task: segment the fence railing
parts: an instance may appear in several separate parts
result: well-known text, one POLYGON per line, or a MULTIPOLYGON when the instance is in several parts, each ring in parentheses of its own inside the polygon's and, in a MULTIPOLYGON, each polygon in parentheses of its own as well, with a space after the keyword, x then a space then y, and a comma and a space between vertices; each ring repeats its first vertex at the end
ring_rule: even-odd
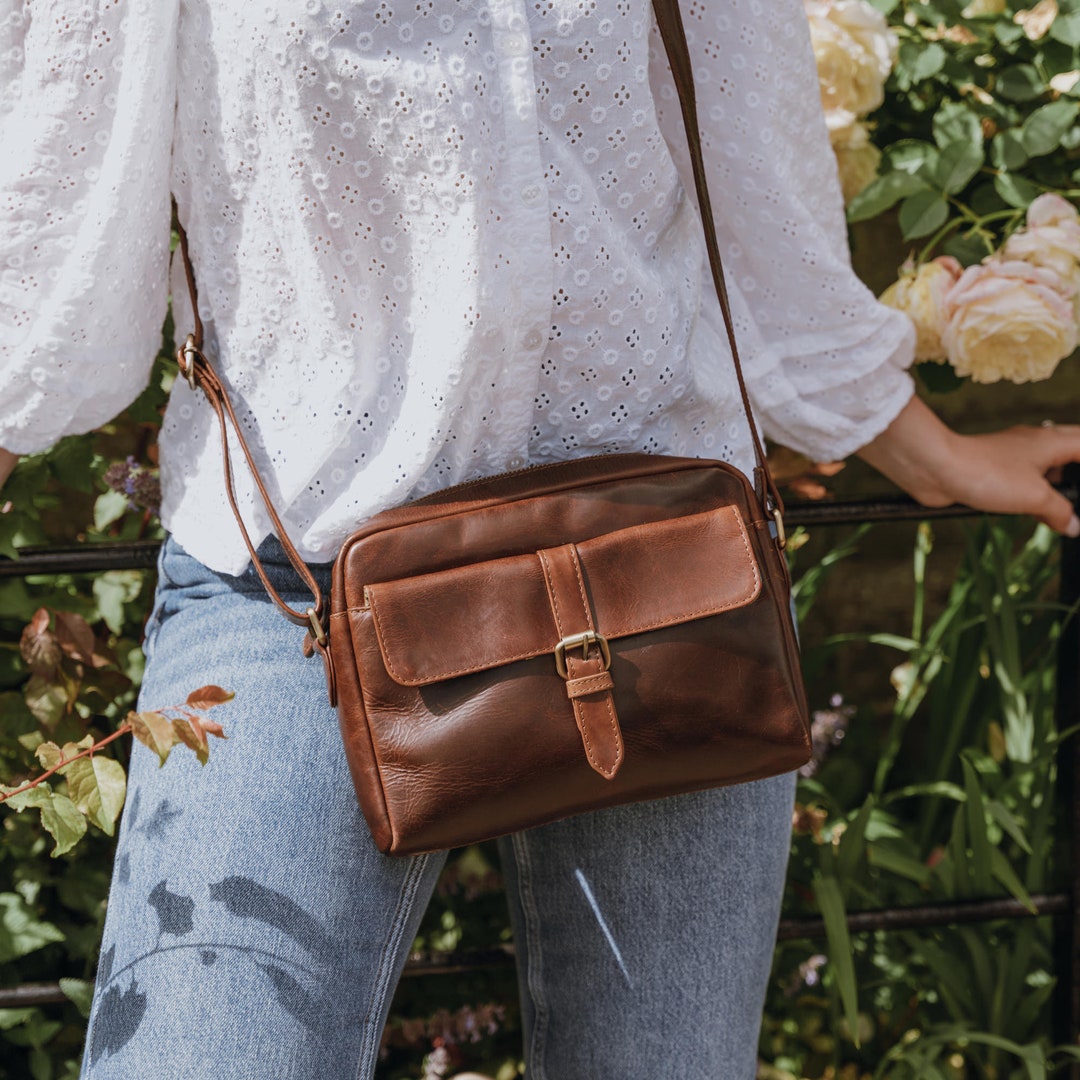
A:
MULTIPOLYGON (((997 920, 1050 916, 1054 918, 1054 954, 1057 980, 1052 1021, 1055 1040, 1075 1044, 1080 1037, 1080 805, 1080 739, 1074 736, 1061 745, 1058 773, 1059 815, 1069 839, 1067 888, 1063 892, 1033 896, 1031 907, 1011 898, 978 898, 965 901, 849 912, 848 925, 851 933, 941 927, 997 920)), ((104 572, 110 570, 153 569, 159 545, 155 540, 60 547, 22 549, 19 560, 0 559, 0 579, 43 575, 104 572)), ((833 526, 968 517, 976 513, 962 507, 928 509, 903 496, 871 500, 790 504, 784 519, 789 526, 833 526)), ((1059 646, 1056 715, 1059 732, 1080 724, 1080 627, 1074 618, 1065 625, 1059 646)), ((504 946, 487 949, 415 955, 406 962, 404 977, 425 977, 514 964, 513 947, 504 946)), ((58 983, 38 983, 0 989, 0 1008, 28 1007, 68 1001, 58 983)), ((1068 609, 1080 602, 1080 540, 1062 539, 1060 600, 1068 609)), ((781 919, 778 941, 825 937, 824 921, 818 918, 781 919)), ((1080 501, 1080 469, 1073 469, 1059 488, 1075 505, 1080 501)), ((1071 1080, 1080 1080, 1080 1065, 1070 1069, 1071 1080)))

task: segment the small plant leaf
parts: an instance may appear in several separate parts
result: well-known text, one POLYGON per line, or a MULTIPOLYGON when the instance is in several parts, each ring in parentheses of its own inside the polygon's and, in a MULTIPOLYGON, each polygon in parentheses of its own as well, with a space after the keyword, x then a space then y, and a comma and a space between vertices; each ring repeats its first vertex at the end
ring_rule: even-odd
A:
POLYGON ((929 191, 927 184, 920 178, 907 172, 896 171, 877 178, 873 181, 860 193, 853 198, 847 209, 847 217, 850 222, 858 222, 876 217, 902 200, 918 192, 929 191))
POLYGON ((967 828, 968 838, 971 848, 971 865, 973 887, 980 895, 988 895, 991 885, 991 845, 987 831, 985 802, 978 776, 971 763, 965 755, 961 760, 963 770, 966 799, 964 806, 967 818, 967 828))
POLYGON ((829 945, 829 962, 833 969, 849 1031, 858 1046, 858 1001, 851 941, 847 923, 846 910, 841 890, 837 878, 818 875, 815 879, 814 889, 818 907, 824 921, 829 945))
POLYGON ((950 194, 955 194, 963 190, 978 172, 983 163, 983 153, 981 144, 967 141, 958 141, 948 145, 941 153, 936 172, 936 181, 944 191, 950 194))
POLYGON ((158 755, 161 765, 164 765, 172 750, 180 741, 179 736, 170 720, 160 712, 146 711, 127 715, 135 737, 158 755))
POLYGON ((186 704, 194 709, 206 710, 227 702, 233 699, 235 695, 215 685, 208 685, 194 691, 188 696, 186 704))
POLYGON ((99 754, 78 759, 63 770, 68 783, 69 794, 76 807, 109 836, 113 835, 116 821, 123 806, 126 792, 126 778, 124 770, 120 763, 109 757, 99 754))
POLYGON ((945 199, 939 192, 927 190, 917 192, 904 200, 900 207, 899 222, 904 238, 908 240, 927 236, 941 227, 948 217, 948 205, 945 199))

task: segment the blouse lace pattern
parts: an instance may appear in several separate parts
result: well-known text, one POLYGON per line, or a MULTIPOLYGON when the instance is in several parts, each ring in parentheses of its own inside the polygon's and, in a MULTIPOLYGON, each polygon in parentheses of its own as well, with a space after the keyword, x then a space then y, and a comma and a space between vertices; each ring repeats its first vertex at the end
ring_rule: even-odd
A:
MULTIPOLYGON (((631 450, 722 458, 747 469, 753 458, 706 259, 678 106, 648 0, 87 0, 0 0, 0 446, 25 453, 106 422, 142 389, 157 347, 168 293, 169 191, 189 232, 210 356, 232 392, 243 425, 294 541, 307 559, 324 562, 359 521, 392 504, 482 474, 589 453, 631 450)), ((851 271, 835 165, 827 142, 801 0, 682 0, 699 92, 703 140, 742 357, 757 415, 766 433, 821 460, 847 455, 884 429, 911 395, 912 330, 905 317, 878 304, 851 271)), ((218 571, 240 573, 248 558, 222 493, 219 436, 207 405, 178 383, 160 434, 165 522, 187 550, 218 571)), ((237 473, 240 501, 256 541, 270 528, 242 468, 237 473)), ((177 330, 191 323, 181 275, 173 270, 177 330)))

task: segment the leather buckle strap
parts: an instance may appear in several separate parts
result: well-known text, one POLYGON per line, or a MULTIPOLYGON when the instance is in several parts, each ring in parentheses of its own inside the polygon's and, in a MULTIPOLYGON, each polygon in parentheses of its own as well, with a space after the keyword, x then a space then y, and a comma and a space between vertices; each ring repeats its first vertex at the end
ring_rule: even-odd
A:
POLYGON ((557 671, 566 681, 567 692, 588 762, 594 771, 610 781, 617 775, 624 757, 624 743, 613 697, 614 683, 610 670, 611 654, 607 640, 596 629, 577 550, 573 543, 537 552, 543 573, 555 627, 560 639, 554 650, 557 671), (592 656, 593 646, 597 647, 600 656, 592 656))

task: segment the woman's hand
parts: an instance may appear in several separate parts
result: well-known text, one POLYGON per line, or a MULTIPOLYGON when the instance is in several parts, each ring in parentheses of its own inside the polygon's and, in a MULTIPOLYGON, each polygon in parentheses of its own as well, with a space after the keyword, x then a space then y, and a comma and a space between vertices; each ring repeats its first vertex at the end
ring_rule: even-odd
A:
POLYGON ((13 454, 0 448, 0 489, 4 484, 14 469, 19 459, 18 455, 13 454))
POLYGON ((1070 501, 1053 489, 1047 477, 1066 464, 1080 461, 1080 426, 1015 427, 985 435, 963 436, 951 430, 919 399, 914 397, 886 430, 857 454, 927 507, 960 503, 989 512, 1027 514, 1070 537, 1080 536, 1080 522, 1070 501))

